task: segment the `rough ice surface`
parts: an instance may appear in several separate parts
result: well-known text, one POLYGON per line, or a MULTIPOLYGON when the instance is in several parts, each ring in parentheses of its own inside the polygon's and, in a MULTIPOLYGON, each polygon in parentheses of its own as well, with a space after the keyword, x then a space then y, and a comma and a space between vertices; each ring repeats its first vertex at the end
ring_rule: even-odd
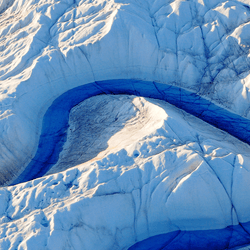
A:
MULTIPOLYGON (((194 231, 198 234, 209 229, 223 229, 234 225, 225 232, 212 234, 213 238, 220 236, 216 243, 223 246, 235 246, 249 242, 250 238, 248 234, 250 217, 249 206, 249 168, 250 155, 249 146, 226 133, 163 101, 132 96, 120 95, 100 95, 86 100, 71 110, 67 140, 63 147, 58 162, 49 172, 59 172, 24 183, 1 189, 1 200, 0 249, 36 249, 39 242, 39 249, 101 249, 127 249, 137 242, 161 234, 171 233, 178 234, 182 231, 194 231), (89 160, 79 156, 79 148, 91 153, 93 158, 85 163, 78 164, 82 161, 89 160), (91 127, 96 131, 92 134, 102 143, 93 141, 92 145, 87 145, 91 127), (90 125, 88 129, 82 119, 90 125), (98 134, 101 129, 104 133, 98 134), (71 167, 62 172, 67 167, 71 167)), ((202 240, 203 249, 209 249, 202 240)), ((215 249, 226 249, 219 247, 215 244, 215 249)), ((186 249, 184 248, 173 248, 170 244, 170 249, 186 249)))
MULTIPOLYGON (((28 177, 46 176, 32 181, 0 189, 0 249, 120 249, 133 248, 142 249, 146 238, 146 246, 161 240, 150 237, 168 234, 159 248, 183 249, 197 238, 211 239, 210 229, 215 231, 225 241, 215 241, 214 249, 226 249, 248 244, 249 220, 249 146, 227 134, 168 104, 138 97, 98 97, 91 106, 78 103, 85 99, 75 95, 68 96, 72 99, 57 106, 58 115, 49 116, 53 104, 64 94, 78 87, 95 88, 96 94, 104 94, 109 83, 107 94, 112 94, 112 89, 122 82, 117 79, 129 80, 113 94, 131 94, 152 97, 166 100, 239 138, 246 142, 250 141, 248 121, 250 117, 249 93, 250 41, 250 0, 227 1, 219 0, 56 0, 0 0, 0 185, 16 184, 28 177), (60 127, 55 121, 59 116, 66 122, 72 105, 79 105, 72 110, 68 126, 60 127), (93 110, 92 116, 77 118, 85 106, 93 110), (95 117, 107 122, 105 129, 92 121, 95 117), (190 90, 203 101, 198 101, 190 95, 181 94, 190 90), (152 87, 147 82, 154 83, 159 96, 154 96, 152 87), (140 81, 140 88, 136 89, 130 81, 140 81), (73 133, 75 126, 80 126, 79 134, 73 133), (57 131, 58 134, 46 134, 46 131, 57 131), (87 133, 85 141, 81 140, 82 133, 87 133), (185 234, 183 230, 190 230, 196 233, 185 234), (140 128, 140 123, 133 124, 134 119, 144 125, 140 128), (159 117, 154 118, 154 112, 159 112, 159 117), (41 167, 40 173, 32 173, 41 167), (112 98, 107 104, 105 98, 112 98), (132 245, 141 241, 141 245, 132 245), (151 117, 148 122, 145 117, 151 117)), ((204 248, 210 244, 204 240, 204 248)))

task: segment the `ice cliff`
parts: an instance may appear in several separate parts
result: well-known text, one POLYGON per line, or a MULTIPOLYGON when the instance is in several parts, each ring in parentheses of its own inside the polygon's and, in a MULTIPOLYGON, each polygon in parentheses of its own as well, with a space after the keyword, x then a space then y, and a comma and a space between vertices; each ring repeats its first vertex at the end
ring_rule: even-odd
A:
MULTIPOLYGON (((183 236, 183 231, 193 231, 209 240, 210 230, 225 230, 216 232, 224 241, 215 240, 214 249, 233 248, 250 243, 249 169, 249 148, 250 134, 249 128, 250 108, 249 96, 250 38, 250 0, 231 1, 211 0, 170 1, 166 0, 81 0, 0 0, 0 183, 2 187, 0 191, 0 249, 50 249, 125 249, 130 247, 139 249, 156 241, 163 242, 157 249, 185 249, 179 245, 173 245, 174 239, 194 249, 195 239, 193 234, 183 236), (98 94, 127 94, 161 99, 176 105, 180 110, 164 102, 132 96, 102 96, 85 99, 98 94), (132 246, 137 242, 161 234, 168 234, 165 241, 160 239, 132 246), (217 129, 185 112, 186 111, 224 130, 217 129), (37 177, 41 178, 18 184, 37 177)), ((210 240, 202 242, 208 250, 210 240)))

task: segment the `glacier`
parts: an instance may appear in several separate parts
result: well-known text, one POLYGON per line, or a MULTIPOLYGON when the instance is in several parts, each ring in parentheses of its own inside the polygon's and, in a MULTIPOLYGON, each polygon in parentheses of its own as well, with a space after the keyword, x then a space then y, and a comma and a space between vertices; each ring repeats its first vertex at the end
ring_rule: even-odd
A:
MULTIPOLYGON (((170 249, 199 249, 198 245, 205 249, 211 249, 211 244, 216 249, 230 249, 249 243, 250 217, 248 195, 250 191, 249 180, 249 165, 250 159, 249 146, 234 137, 175 107, 161 100, 125 95, 99 95, 85 100, 72 109, 69 118, 68 136, 56 164, 43 177, 1 189, 1 248, 6 249, 50 249, 143 249, 134 244, 153 237, 163 237, 170 249), (83 163, 80 153, 90 155, 90 159, 83 163), (95 138, 97 147, 92 145, 95 138), (98 118, 103 123, 97 123, 98 118), (94 132, 89 132, 94 128, 94 132)), ((156 245, 162 242, 153 238, 154 247, 145 249, 162 249, 156 245)))
POLYGON ((213 0, 61 0, 0 0, 0 186, 0 249, 207 249, 239 249, 250 244, 249 164, 249 90, 250 2, 246 0, 231 1, 213 0))

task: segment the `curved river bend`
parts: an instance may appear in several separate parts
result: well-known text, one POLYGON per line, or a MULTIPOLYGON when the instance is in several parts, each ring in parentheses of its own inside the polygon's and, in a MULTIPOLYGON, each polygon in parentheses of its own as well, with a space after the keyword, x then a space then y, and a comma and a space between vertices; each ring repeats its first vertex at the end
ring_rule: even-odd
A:
MULTIPOLYGON (((69 115, 71 109, 76 105, 90 97, 101 94, 126 94, 146 97, 158 99, 166 101, 205 121, 218 128, 225 131, 250 145, 250 120, 244 118, 216 105, 208 100, 194 93, 179 87, 160 83, 137 80, 107 80, 109 81, 94 82, 69 90, 55 100, 49 108, 44 116, 41 134, 38 149, 35 156, 23 172, 12 184, 13 185, 43 176, 58 160, 61 151, 66 140, 69 115)), ((161 249, 237 249, 237 246, 241 246, 250 243, 250 222, 234 226, 230 226, 224 229, 216 230, 192 231, 177 231, 162 235, 158 235, 137 243, 128 249, 142 249, 147 250, 152 249, 156 250, 161 249)))

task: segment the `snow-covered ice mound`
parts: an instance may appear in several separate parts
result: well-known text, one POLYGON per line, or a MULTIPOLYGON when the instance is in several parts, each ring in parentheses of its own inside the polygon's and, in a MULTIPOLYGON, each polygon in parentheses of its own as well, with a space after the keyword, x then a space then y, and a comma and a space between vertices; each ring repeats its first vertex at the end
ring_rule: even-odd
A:
MULTIPOLYGON (((100 95, 100 96, 89 98, 71 110, 69 122, 68 137, 59 158, 58 162, 46 174, 56 173, 89 160, 93 161, 98 159, 102 159, 106 155, 119 151, 136 142, 155 131, 156 129, 161 127, 163 121, 164 115, 163 111, 152 105, 133 96, 120 96, 100 95)), ((139 154, 135 150, 134 155, 139 154)), ((123 159, 121 159, 121 164, 123 164, 123 159)))
POLYGON ((133 96, 106 96, 101 95, 86 100, 71 110, 67 140, 60 155, 58 163, 50 171, 55 172, 65 169, 67 165, 72 168, 28 182, 1 189, 0 226, 0 249, 126 249, 139 241, 161 234, 171 233, 166 235, 165 242, 169 249, 196 249, 192 243, 192 235, 196 235, 197 250, 203 243, 203 249, 211 249, 211 241, 215 249, 233 248, 250 242, 249 227, 250 215, 249 204, 250 153, 249 146, 228 134, 163 101, 133 96), (76 158, 82 147, 84 152, 90 152, 94 158, 88 162, 72 167, 76 163, 87 160, 84 156, 76 158), (188 240, 180 236, 174 246, 169 243, 184 231, 191 231, 188 240), (95 130, 93 135, 96 140, 87 145, 92 125, 95 130), (213 238, 207 246, 207 237, 200 237, 201 232, 213 238), (81 121, 87 121, 89 128, 81 121), (179 242, 185 246, 180 248, 179 242), (98 134, 102 129, 103 133, 98 134))

